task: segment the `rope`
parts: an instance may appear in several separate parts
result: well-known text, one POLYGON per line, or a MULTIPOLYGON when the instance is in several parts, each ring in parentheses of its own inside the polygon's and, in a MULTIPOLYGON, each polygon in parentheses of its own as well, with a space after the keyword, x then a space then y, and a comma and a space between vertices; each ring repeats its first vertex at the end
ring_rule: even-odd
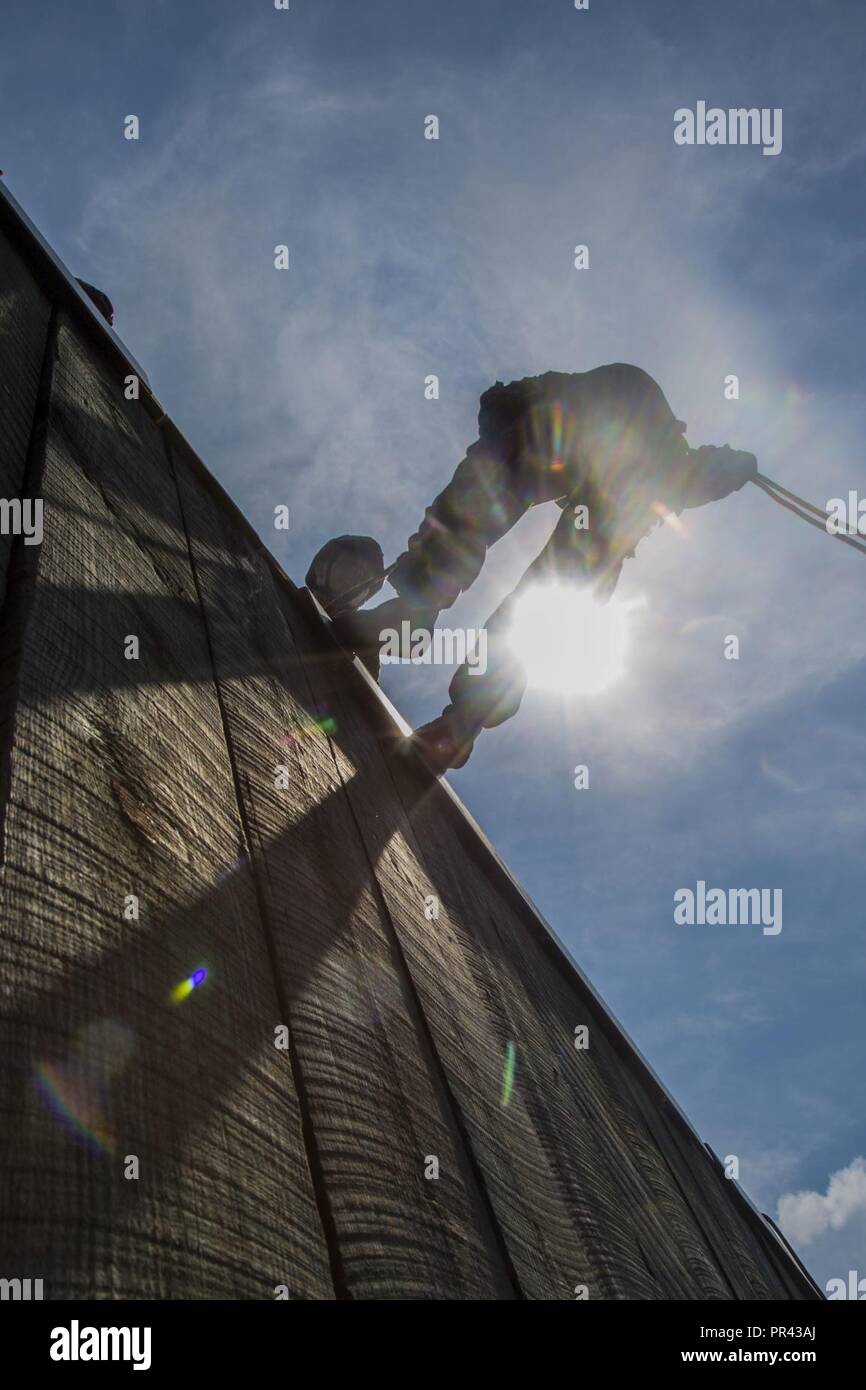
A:
POLYGON ((755 481, 773 488, 776 492, 782 494, 792 502, 809 511, 821 519, 821 524, 825 524, 827 514, 824 510, 809 503, 777 482, 768 478, 759 472, 756 476, 755 481))
POLYGON ((831 538, 843 542, 866 556, 866 541, 842 533, 828 531, 826 525, 828 513, 801 498, 764 475, 757 473, 752 481, 769 497, 801 519, 816 527, 831 538))

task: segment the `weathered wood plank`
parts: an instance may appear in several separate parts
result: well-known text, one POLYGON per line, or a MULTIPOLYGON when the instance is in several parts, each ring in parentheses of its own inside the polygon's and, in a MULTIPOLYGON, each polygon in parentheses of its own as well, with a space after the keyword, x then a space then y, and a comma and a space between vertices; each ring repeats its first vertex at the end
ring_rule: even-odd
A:
MULTIPOLYGON (((765 1298, 783 1295, 781 1285, 768 1276, 766 1259, 739 1207, 720 1190, 709 1156, 696 1140, 684 1134, 647 1093, 637 1073, 612 1045, 611 1026, 588 995, 537 946, 516 913, 497 916, 497 925, 504 926, 508 951, 545 1036, 566 1036, 577 1023, 586 1022, 591 1032, 590 1051, 565 1050, 561 1075, 570 1088, 570 1104, 577 1107, 586 1091, 592 1096, 593 1131, 604 1151, 603 1166, 610 1171, 623 1203, 655 1221, 636 1227, 636 1235, 651 1264, 660 1248, 673 1255, 690 1288, 703 1297, 765 1298)), ((551 1096, 545 1097, 542 1113, 556 1115, 551 1096)))
POLYGON ((1 1264, 45 1280, 46 1297, 269 1298, 284 1283, 294 1298, 333 1297, 329 1261, 307 1163, 297 1098, 272 1030, 279 1017, 268 950, 250 877, 205 631, 189 562, 175 485, 159 435, 139 404, 125 402, 117 383, 81 345, 71 324, 60 319, 43 482, 46 530, 26 628, 4 635, 3 656, 15 677, 14 722, 5 752, 10 782, 0 903, 0 974, 4 996, 0 1024, 1 1264), (208 980, 180 1004, 171 1003, 173 987, 203 967, 208 980), (124 1180, 124 1155, 139 1157, 140 1179, 124 1180), (140 898, 140 920, 124 918, 125 899, 140 898), (139 660, 123 659, 130 634, 140 641, 139 660))
POLYGON ((719 1226, 709 1183, 699 1183, 667 1126, 647 1123, 657 1109, 611 1044, 608 1025, 587 995, 536 944, 516 910, 478 870, 476 857, 468 852, 471 830, 459 826, 443 795, 421 799, 410 792, 410 816, 429 864, 431 860, 463 924, 470 925, 478 943, 477 970, 500 995, 500 1009, 514 1020, 523 1083, 536 1128, 569 1206, 591 1194, 592 1210, 600 1219, 608 1254, 614 1254, 616 1297, 644 1297, 632 1252, 637 1249, 663 1296, 718 1298, 769 1297, 765 1261, 738 1210, 726 1203, 724 1224, 719 1226), (584 1023, 589 1028, 590 1048, 578 1051, 573 1046, 574 1028, 584 1023))
MULTIPOLYGON (((0 232, 0 498, 11 499, 21 496, 45 348, 50 306, 23 261, 6 236, 0 232)), ((3 598, 13 536, 0 534, 0 604, 3 598)))
MULTIPOLYGON (((520 1091, 504 1107, 501 1092, 508 1044, 515 1032, 477 962, 474 923, 458 923, 452 898, 404 811, 375 732, 375 712, 359 694, 357 676, 348 691, 344 683, 345 658, 335 657, 328 637, 291 604, 288 617, 321 701, 330 708, 355 765, 365 768, 362 780, 343 772, 356 820, 365 837, 382 896, 393 923, 450 1090, 454 1098, 497 1226, 524 1296, 532 1298, 572 1298, 574 1285, 604 1257, 593 1255, 595 1213, 587 1209, 582 1223, 567 1209, 520 1091), (428 921, 424 914, 424 900, 432 894, 440 903, 438 920, 428 921), (382 807, 388 807, 388 819, 382 823, 382 807)), ((438 795, 427 778, 425 794, 438 795)))
POLYGON ((590 1001, 571 988, 533 941, 512 905, 480 871, 442 791, 422 801, 410 789, 410 816, 427 861, 432 864, 473 959, 472 970, 511 1023, 517 1058, 515 1087, 521 1090, 554 1184, 581 1229, 591 1231, 591 1263, 574 1281, 588 1285, 590 1298, 730 1297, 729 1287, 670 1179, 647 1183, 646 1173, 658 1156, 623 1101, 621 1063, 606 1043, 603 1026, 590 1001), (574 1049, 575 1027, 588 1027, 590 1048, 574 1049), (667 1208, 659 1206, 659 1192, 666 1191, 667 1208))
POLYGON ((369 856, 384 851, 394 803, 393 786, 384 787, 385 798, 365 806, 382 840, 365 848, 345 789, 367 783, 368 769, 345 739, 341 717, 329 722, 328 704, 314 696, 298 655, 271 568, 197 481, 182 454, 173 451, 252 848, 253 865, 262 893, 339 1248, 345 1291, 351 1298, 514 1298, 514 1288, 464 1149, 396 939, 376 887, 369 856), (426 1160, 438 1161, 439 1178, 425 1178, 426 1160), (280 766, 287 769, 287 786, 275 786, 280 766))
POLYGON ((673 1179, 689 1206, 722 1267, 734 1297, 745 1300, 770 1300, 792 1297, 794 1288, 789 1271, 767 1258, 766 1247, 756 1236, 731 1188, 725 1190, 724 1183, 706 1151, 693 1136, 685 1134, 666 1109, 655 1106, 635 1077, 630 1077, 632 1095, 648 1129, 653 1135, 673 1179))

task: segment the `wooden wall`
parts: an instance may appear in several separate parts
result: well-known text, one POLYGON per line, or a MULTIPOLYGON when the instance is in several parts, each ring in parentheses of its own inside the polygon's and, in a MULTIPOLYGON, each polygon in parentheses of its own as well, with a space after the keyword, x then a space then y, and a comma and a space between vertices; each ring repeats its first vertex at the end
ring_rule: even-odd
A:
POLYGON ((46 1298, 272 1299, 282 1285, 292 1299, 573 1299, 582 1285, 591 1299, 810 1298, 815 1288, 709 1156, 447 791, 401 753, 395 723, 360 669, 346 658, 146 391, 137 402, 123 397, 128 365, 7 209, 0 246, 0 487, 3 497, 44 498, 44 542, 0 536, 0 1276, 44 1278, 46 1298), (202 969, 206 981, 178 1002, 173 988, 202 969), (586 1024, 589 1049, 574 1048, 575 1027, 586 1024))

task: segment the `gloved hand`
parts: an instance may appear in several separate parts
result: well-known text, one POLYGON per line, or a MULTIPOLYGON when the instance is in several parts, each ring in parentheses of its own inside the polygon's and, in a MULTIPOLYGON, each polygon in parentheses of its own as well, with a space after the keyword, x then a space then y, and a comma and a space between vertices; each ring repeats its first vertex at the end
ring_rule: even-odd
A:
POLYGON ((757 474, 757 459, 752 453, 731 449, 727 444, 720 447, 706 445, 689 451, 693 467, 693 476, 694 497, 689 499, 689 505, 695 505, 698 501, 705 502, 720 500, 740 488, 757 474))

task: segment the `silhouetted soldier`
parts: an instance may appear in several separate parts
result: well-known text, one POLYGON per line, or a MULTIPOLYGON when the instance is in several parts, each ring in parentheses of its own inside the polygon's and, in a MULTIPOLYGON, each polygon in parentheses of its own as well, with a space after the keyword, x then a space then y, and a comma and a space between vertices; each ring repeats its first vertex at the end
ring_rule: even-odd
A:
POLYGON ((436 619, 477 577, 489 547, 508 532, 531 506, 555 500, 564 512, 547 545, 509 596, 487 621, 487 669, 483 675, 464 664, 454 675, 449 688, 450 702, 439 718, 415 732, 427 760, 440 769, 463 766, 480 731, 502 723, 517 711, 526 685, 526 673, 504 640, 516 600, 531 583, 575 582, 591 586, 603 602, 613 593, 625 558, 664 515, 723 498, 757 474, 756 457, 725 447, 689 448, 684 437, 685 424, 675 418, 660 388, 645 371, 626 364, 612 364, 584 373, 551 373, 489 388, 480 399, 479 440, 468 449, 452 480, 426 511, 423 522, 387 575, 399 597, 365 612, 352 611, 380 589, 385 577, 380 547, 369 537, 342 537, 325 545, 313 562, 306 581, 334 617, 339 636, 377 673, 381 633, 408 621, 414 629, 432 629, 436 619))

